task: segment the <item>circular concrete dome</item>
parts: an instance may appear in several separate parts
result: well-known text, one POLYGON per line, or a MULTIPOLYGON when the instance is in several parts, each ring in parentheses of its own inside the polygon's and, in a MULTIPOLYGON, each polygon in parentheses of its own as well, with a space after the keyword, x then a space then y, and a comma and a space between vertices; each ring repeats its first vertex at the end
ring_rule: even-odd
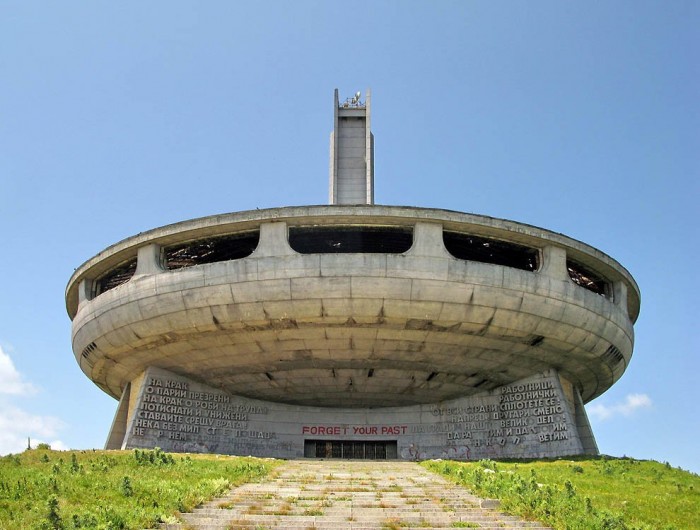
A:
POLYGON ((620 264, 600 251, 566 236, 515 222, 443 210, 380 206, 305 206, 241 212, 186 221, 145 232, 111 246, 78 268, 67 285, 67 310, 72 320, 73 349, 82 370, 103 390, 118 399, 126 385, 150 367, 160 367, 242 396, 291 404, 336 407, 380 407, 432 403, 483 392, 553 368, 579 389, 584 402, 599 396, 624 373, 633 352, 633 324, 639 312, 639 290, 633 278, 620 264))

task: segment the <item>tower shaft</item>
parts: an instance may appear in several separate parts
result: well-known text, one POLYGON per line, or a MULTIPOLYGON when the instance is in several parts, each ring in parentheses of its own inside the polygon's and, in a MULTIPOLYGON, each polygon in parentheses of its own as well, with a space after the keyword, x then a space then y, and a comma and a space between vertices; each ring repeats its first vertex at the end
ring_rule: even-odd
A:
POLYGON ((330 140, 330 174, 329 201, 331 205, 346 204, 374 204, 374 181, 373 136, 370 129, 370 90, 367 91, 365 101, 361 101, 359 92, 341 104, 338 97, 337 88, 334 95, 334 128, 330 140))

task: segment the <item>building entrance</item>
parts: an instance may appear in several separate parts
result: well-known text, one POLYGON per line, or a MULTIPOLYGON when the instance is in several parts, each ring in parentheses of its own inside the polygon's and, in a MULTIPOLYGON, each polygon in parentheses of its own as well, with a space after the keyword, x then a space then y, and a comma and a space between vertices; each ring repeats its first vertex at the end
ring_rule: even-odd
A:
POLYGON ((357 459, 379 460, 392 459, 397 459, 397 441, 352 441, 320 440, 305 440, 304 444, 304 457, 309 458, 357 459))

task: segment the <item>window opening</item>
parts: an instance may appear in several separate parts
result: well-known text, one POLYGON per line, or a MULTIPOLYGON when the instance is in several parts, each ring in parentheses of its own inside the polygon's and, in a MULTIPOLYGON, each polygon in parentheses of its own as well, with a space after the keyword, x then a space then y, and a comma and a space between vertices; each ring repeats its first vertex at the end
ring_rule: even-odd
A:
POLYGON ((591 291, 599 295, 604 296, 609 298, 611 294, 610 285, 604 278, 586 267, 585 266, 571 260, 567 260, 567 268, 569 276, 574 283, 591 291))
POLYGON ((96 289, 95 296, 110 290, 129 281, 135 273, 137 264, 137 258, 132 258, 132 259, 109 271, 95 281, 95 287, 96 289))
POLYGON ((289 227, 289 244, 295 251, 303 254, 330 253, 401 253, 408 251, 411 247, 413 238, 411 227, 342 226, 314 226, 312 227, 289 227))
POLYGON ((501 265, 528 271, 535 271, 538 267, 539 253, 537 249, 509 242, 460 233, 443 231, 443 240, 447 251, 453 256, 458 259, 501 265))
POLYGON ((242 233, 197 240, 182 244, 165 248, 164 252, 167 269, 172 270, 203 264, 226 261, 244 258, 250 256, 259 243, 259 231, 242 233))

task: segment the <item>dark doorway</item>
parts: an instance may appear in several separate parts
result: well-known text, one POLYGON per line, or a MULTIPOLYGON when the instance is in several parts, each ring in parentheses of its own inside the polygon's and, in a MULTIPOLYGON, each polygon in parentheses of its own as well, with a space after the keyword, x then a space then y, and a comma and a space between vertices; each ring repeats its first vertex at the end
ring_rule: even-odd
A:
POLYGON ((305 440, 304 444, 304 456, 308 458, 351 459, 361 459, 376 460, 397 459, 397 441, 348 441, 326 440, 305 440))

